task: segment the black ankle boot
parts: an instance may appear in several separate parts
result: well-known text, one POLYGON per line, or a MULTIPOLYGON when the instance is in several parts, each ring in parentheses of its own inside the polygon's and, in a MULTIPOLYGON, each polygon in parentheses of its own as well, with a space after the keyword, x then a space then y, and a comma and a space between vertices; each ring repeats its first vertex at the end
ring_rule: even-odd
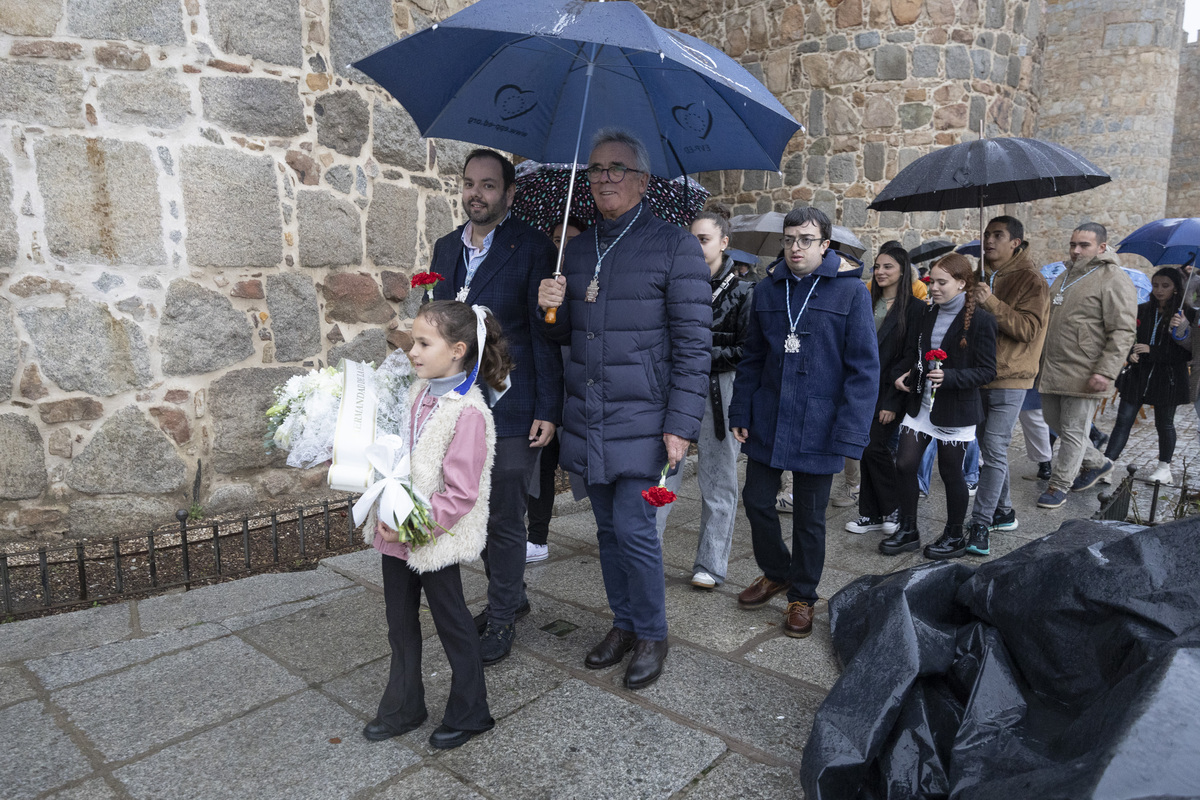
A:
POLYGON ((924 554, 927 559, 937 560, 961 557, 966 553, 967 540, 964 525, 946 525, 942 535, 934 544, 925 547, 924 554))
POLYGON ((890 536, 880 542, 878 548, 881 553, 888 555, 895 555, 903 552, 917 550, 920 545, 920 535, 918 530, 915 516, 901 517, 899 521, 899 528, 890 536))

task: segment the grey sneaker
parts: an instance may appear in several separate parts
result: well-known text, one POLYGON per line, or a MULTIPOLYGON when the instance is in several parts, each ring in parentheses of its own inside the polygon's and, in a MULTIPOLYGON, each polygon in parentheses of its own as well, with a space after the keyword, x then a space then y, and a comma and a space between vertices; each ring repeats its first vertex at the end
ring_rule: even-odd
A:
POLYGON ((840 508, 857 506, 858 502, 860 487, 856 485, 854 486, 845 486, 843 491, 839 491, 832 500, 832 505, 840 508))
POLYGON ((785 513, 789 514, 793 512, 793 496, 790 494, 781 494, 777 496, 776 505, 776 509, 778 513, 785 513))
POLYGON ((1114 463, 1110 460, 1106 460, 1101 467, 1086 468, 1081 471, 1071 487, 1071 491, 1078 492, 1085 491, 1091 488, 1105 476, 1112 472, 1114 468, 1114 463))

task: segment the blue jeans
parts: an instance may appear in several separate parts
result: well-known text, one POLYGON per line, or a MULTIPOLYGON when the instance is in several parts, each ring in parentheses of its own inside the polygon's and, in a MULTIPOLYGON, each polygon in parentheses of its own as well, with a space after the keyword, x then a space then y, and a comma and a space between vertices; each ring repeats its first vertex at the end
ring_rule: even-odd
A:
MULTIPOLYGON (((979 483, 980 467, 980 452, 978 442, 973 440, 967 444, 963 467, 965 478, 967 484, 975 484, 979 483)), ((936 443, 931 441, 921 459, 918 478, 919 487, 921 492, 928 494, 934 461, 936 456, 936 443)))
POLYGON ((817 588, 822 574, 825 555, 826 513, 833 476, 793 472, 792 547, 790 553, 783 539, 778 513, 775 503, 783 471, 748 458, 743 498, 746 514, 751 526, 753 548, 756 561, 764 576, 773 581, 788 583, 787 598, 789 602, 802 601, 814 605, 818 599, 817 588))
POLYGON ((654 508, 641 495, 642 490, 657 483, 657 476, 642 478, 622 478, 608 484, 588 484, 587 489, 597 526, 597 535, 602 573, 609 605, 614 616, 613 627, 633 633, 640 639, 659 641, 667 639, 664 572, 661 545, 656 529, 654 508))

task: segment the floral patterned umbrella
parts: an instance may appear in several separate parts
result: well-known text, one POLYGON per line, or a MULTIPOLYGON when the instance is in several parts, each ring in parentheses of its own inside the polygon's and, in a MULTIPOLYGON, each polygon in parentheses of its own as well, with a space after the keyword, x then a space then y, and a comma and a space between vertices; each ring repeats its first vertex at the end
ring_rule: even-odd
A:
MULTIPOLYGON (((557 224, 561 223, 569 178, 571 171, 569 164, 544 164, 526 160, 517 166, 516 195, 511 211, 516 217, 549 234, 557 224)), ((677 178, 669 181, 652 174, 645 198, 651 211, 659 218, 680 226, 688 226, 703 207, 710 194, 702 185, 691 179, 677 178)), ((579 165, 572 197, 572 215, 590 224, 597 216, 586 174, 586 165, 579 165)))

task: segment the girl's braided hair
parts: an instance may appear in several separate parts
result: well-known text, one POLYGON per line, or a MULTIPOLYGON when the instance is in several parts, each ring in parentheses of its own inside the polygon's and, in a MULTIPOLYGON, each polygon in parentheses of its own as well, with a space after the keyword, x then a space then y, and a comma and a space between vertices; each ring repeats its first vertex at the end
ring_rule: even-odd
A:
POLYGON ((931 269, 941 269, 949 274, 953 279, 965 281, 964 291, 966 295, 964 310, 964 325, 962 337, 959 343, 960 348, 967 347, 966 332, 969 330, 976 304, 973 291, 979 282, 974 268, 970 260, 964 255, 957 253, 951 253, 939 259, 931 269))

